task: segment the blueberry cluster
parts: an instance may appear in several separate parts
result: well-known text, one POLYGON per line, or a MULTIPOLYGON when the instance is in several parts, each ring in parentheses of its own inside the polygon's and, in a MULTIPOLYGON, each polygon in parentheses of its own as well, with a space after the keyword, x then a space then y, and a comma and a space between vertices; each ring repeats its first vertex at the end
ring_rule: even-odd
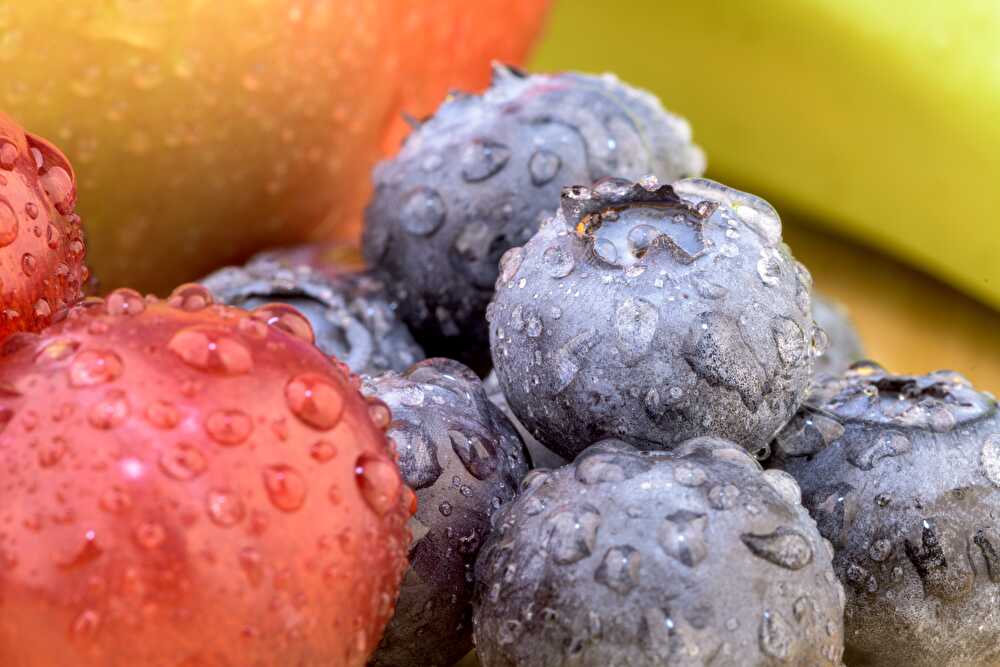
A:
POLYGON ((901 377, 870 363, 843 308, 815 293, 810 273, 783 241, 780 216, 763 198, 699 177, 705 164, 685 122, 665 111, 656 99, 609 76, 531 75, 498 66, 493 86, 482 96, 453 93, 434 116, 419 123, 398 155, 378 166, 364 233, 365 267, 332 267, 319 253, 301 250, 267 256, 205 279, 221 300, 242 305, 279 298, 304 310, 322 346, 364 376, 363 391, 389 405, 401 473, 418 497, 408 573, 373 666, 451 665, 474 645, 483 666, 732 665, 992 665, 1000 662, 1000 422, 996 401, 951 371, 901 377))

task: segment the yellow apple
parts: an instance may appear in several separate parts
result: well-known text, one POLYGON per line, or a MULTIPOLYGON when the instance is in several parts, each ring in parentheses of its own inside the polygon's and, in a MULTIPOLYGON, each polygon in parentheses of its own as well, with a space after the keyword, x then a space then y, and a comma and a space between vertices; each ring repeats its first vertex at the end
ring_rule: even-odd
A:
POLYGON ((266 247, 317 238, 355 234, 368 190, 371 164, 399 141, 401 110, 418 117, 431 111, 449 87, 478 87, 486 83, 491 58, 519 62, 536 34, 546 9, 546 0, 510 0, 412 2, 405 0, 0 0, 0 110, 62 146, 78 172, 79 210, 87 225, 89 262, 103 289, 126 285, 159 292, 266 247))

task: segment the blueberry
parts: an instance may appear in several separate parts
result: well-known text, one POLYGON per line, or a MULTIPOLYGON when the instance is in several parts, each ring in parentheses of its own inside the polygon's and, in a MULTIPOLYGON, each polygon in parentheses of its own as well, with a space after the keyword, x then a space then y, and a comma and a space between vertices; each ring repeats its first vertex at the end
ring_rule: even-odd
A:
POLYGON ((542 445, 531 435, 517 419, 510 407, 501 389, 495 372, 491 372, 484 380, 483 384, 489 398, 507 417, 517 430, 529 453, 533 469, 548 469, 561 467, 567 463, 565 459, 542 445))
POLYGON ((792 474, 801 485, 804 501, 835 550, 834 567, 848 594, 846 614, 847 663, 853 666, 986 666, 1000 663, 1000 530, 996 518, 1000 513, 1000 414, 993 396, 976 391, 964 377, 946 370, 922 376, 893 375, 871 362, 857 365, 840 377, 820 378, 808 402, 775 441, 774 464, 792 474))
POLYGON ((365 380, 364 392, 385 401, 393 414, 388 434, 398 446, 400 470, 407 484, 415 490, 419 505, 411 526, 413 541, 410 552, 410 568, 405 576, 396 611, 370 664, 388 667, 449 667, 471 649, 471 603, 474 561, 481 545, 491 532, 490 516, 512 498, 528 469, 528 457, 516 430, 488 399, 479 378, 463 364, 445 359, 428 359, 399 375, 392 373, 365 380))
POLYGON ((611 76, 591 76, 573 73, 528 76, 498 65, 491 88, 481 96, 455 93, 409 136, 398 155, 376 167, 374 196, 366 212, 364 251, 369 264, 384 267, 395 282, 403 316, 419 341, 431 355, 454 356, 480 370, 489 367, 487 332, 482 316, 493 292, 499 258, 508 248, 525 243, 536 231, 543 216, 554 210, 562 186, 612 175, 637 178, 650 172, 667 181, 701 173, 704 163, 701 151, 691 143, 690 129, 684 120, 666 112, 655 97, 626 85, 611 76))
POLYGON ((395 305, 389 301, 383 278, 376 272, 339 267, 315 261, 319 257, 330 257, 318 248, 305 247, 265 253, 253 259, 243 267, 231 267, 220 270, 202 280, 220 302, 249 309, 276 302, 289 303, 307 317, 313 329, 317 346, 326 353, 335 356, 359 374, 376 374, 390 370, 402 371, 425 355, 395 312, 395 305))
POLYGON ((544 445, 568 459, 599 438, 619 437, 643 449, 661 449, 698 435, 722 435, 753 451, 762 449, 804 400, 812 378, 813 358, 822 352, 825 339, 811 318, 811 278, 781 241, 781 225, 775 210, 762 199, 707 180, 688 179, 667 187, 605 178, 591 189, 579 186, 565 189, 561 208, 525 246, 511 249, 502 259, 496 295, 488 310, 493 361, 502 390, 519 420, 544 445))
POLYGON ((830 547, 802 506, 795 481, 780 471, 763 472, 755 459, 732 442, 699 437, 664 452, 639 451, 619 440, 605 440, 586 449, 573 463, 553 471, 533 471, 524 479, 520 496, 494 516, 495 529, 477 559, 474 623, 477 651, 484 667, 718 665, 839 665, 843 646, 843 589, 832 572, 830 547))
POLYGON ((866 358, 862 342, 844 306, 814 290, 812 294, 812 312, 815 322, 826 334, 829 339, 829 344, 825 352, 815 360, 815 375, 838 375, 843 373, 853 364, 866 358))

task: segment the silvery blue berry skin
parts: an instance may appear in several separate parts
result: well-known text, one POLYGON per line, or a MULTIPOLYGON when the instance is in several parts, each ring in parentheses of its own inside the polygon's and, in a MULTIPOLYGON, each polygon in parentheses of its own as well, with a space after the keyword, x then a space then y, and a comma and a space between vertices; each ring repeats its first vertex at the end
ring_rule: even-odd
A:
POLYGON ((324 269, 312 264, 293 261, 295 253, 270 252, 260 255, 241 267, 228 267, 215 272, 201 281, 221 303, 249 309, 273 302, 284 302, 297 308, 311 323, 318 348, 342 361, 354 372, 360 374, 377 374, 391 370, 402 371, 426 356, 397 315, 381 274, 374 271, 324 269))
POLYGON ((397 446, 402 477, 416 493, 419 508, 410 525, 413 536, 409 569, 404 579, 393 620, 388 625, 379 648, 369 664, 381 667, 450 667, 472 648, 471 602, 474 562, 480 546, 491 532, 490 516, 512 499, 529 466, 528 456, 515 428, 488 399, 479 378, 466 366, 448 359, 428 359, 400 374, 390 373, 364 380, 364 393, 378 397, 390 407, 392 418, 388 433, 397 446))
POLYGON ((633 178, 652 173, 666 182, 703 172, 704 156, 692 142, 687 122, 665 111, 656 97, 622 83, 611 75, 593 76, 575 73, 528 75, 498 65, 491 88, 482 95, 454 93, 408 137, 398 155, 380 164, 374 173, 375 192, 365 215, 364 254, 370 265, 384 268, 393 280, 406 322, 430 355, 452 356, 479 369, 488 369, 489 353, 483 313, 493 293, 499 257, 509 248, 526 242, 558 204, 561 187, 612 175, 633 178))
POLYGON ((812 294, 812 312, 815 323, 825 331, 829 339, 829 344, 825 352, 815 360, 815 375, 841 375, 853 364, 866 358, 866 354, 860 337, 852 322, 845 306, 814 290, 812 294))
POLYGON ((540 443, 527 431, 514 414, 501 390, 495 372, 491 372, 482 382, 490 400, 504 413, 517 430, 529 452, 533 469, 543 468, 548 469, 557 468, 569 462, 540 443))
POLYGON ((789 665, 838 666, 843 652, 843 590, 831 567, 832 550, 800 503, 798 485, 782 471, 762 471, 756 459, 732 442, 700 437, 680 444, 673 451, 640 451, 620 440, 605 440, 586 449, 574 462, 554 471, 533 471, 523 480, 521 494, 494 517, 495 528, 477 559, 474 623, 477 652, 484 667, 536 667, 571 664, 576 667, 713 665, 719 667, 789 665))
POLYGON ((834 567, 847 592, 845 661, 853 667, 975 667, 1000 664, 1000 414, 993 396, 975 390, 963 376, 947 370, 920 376, 894 375, 869 362, 856 365, 843 376, 820 378, 805 406, 775 441, 773 463, 791 474, 801 485, 804 502, 835 549, 834 567))
POLYGON ((495 297, 487 312, 494 365, 502 391, 522 424, 544 445, 568 459, 599 438, 618 437, 645 449, 666 449, 691 437, 714 435, 731 439, 751 451, 762 450, 804 400, 813 375, 813 359, 825 349, 825 336, 811 318, 811 276, 781 241, 781 223, 775 210, 762 199, 704 179, 685 179, 671 186, 606 179, 589 188, 579 186, 565 189, 561 208, 528 243, 504 254, 495 297))

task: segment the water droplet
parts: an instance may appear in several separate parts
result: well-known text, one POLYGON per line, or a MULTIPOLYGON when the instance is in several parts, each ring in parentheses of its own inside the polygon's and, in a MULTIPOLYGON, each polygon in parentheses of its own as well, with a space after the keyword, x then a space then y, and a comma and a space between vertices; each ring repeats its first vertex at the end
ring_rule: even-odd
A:
POLYGON ((130 509, 132 504, 130 496, 126 490, 122 487, 117 485, 113 485, 100 495, 99 506, 104 510, 113 514, 120 514, 126 512, 130 509))
POLYGON ((1000 487, 1000 433, 990 435, 984 442, 981 451, 981 460, 985 476, 995 485, 1000 487))
POLYGON ((520 267, 524 257, 525 252, 523 247, 517 246, 509 249, 502 255, 499 263, 500 273, 500 280, 505 283, 512 281, 520 267))
POLYGON ((190 327, 178 331, 168 343, 168 349, 179 357, 188 365, 200 371, 232 375, 245 374, 253 368, 253 358, 250 351, 243 343, 231 337, 225 332, 202 327, 190 327))
POLYGON ((620 303, 616 310, 615 319, 616 345, 625 357, 627 363, 633 363, 646 354, 649 350, 659 322, 659 312, 653 304, 643 299, 629 297, 620 303))
POLYGON ((439 506, 439 511, 442 515, 446 517, 450 516, 453 510, 453 507, 450 502, 446 501, 442 501, 439 506))
POLYGON ((304 504, 307 493, 307 487, 305 479, 299 472, 287 465, 281 464, 276 464, 264 468, 262 475, 265 488, 270 500, 275 507, 285 512, 292 512, 298 510, 304 504))
POLYGON ((792 319, 780 317, 772 321, 771 329, 773 339, 775 343, 779 357, 786 366, 797 367, 801 365, 806 358, 807 350, 807 342, 802 328, 792 319))
POLYGON ((497 453, 492 443, 476 435, 467 435, 459 431, 449 430, 448 435, 454 451, 468 471, 476 478, 482 480, 487 479, 496 472, 497 462, 497 453))
POLYGON ((601 237, 594 240, 592 246, 593 253, 596 257, 609 264, 616 264, 618 257, 618 250, 615 244, 609 239, 601 237))
POLYGON ((762 535, 744 534, 740 537, 743 542, 753 554, 783 568, 791 570, 800 570, 813 560, 813 552, 808 540, 796 530, 784 527, 778 527, 773 533, 762 535))
POLYGON ((764 478, 773 489, 788 503, 796 506, 801 503, 801 490, 797 482, 793 476, 783 470, 775 469, 770 469, 763 472, 764 478))
POLYGON ((59 212, 65 215, 72 212, 72 202, 74 194, 74 187, 72 178, 66 170, 59 166, 50 166, 39 178, 40 183, 54 205, 59 212))
POLYGON ((534 152, 529 161, 529 171, 532 182, 535 186, 541 186, 551 181, 557 174, 561 166, 561 158, 554 152, 544 149, 539 149, 534 152))
POLYGON ((33 275, 37 267, 37 261, 33 254, 25 253, 21 259, 21 265, 24 275, 29 277, 33 275))
POLYGON ((9 204, 0 198, 0 247, 4 247, 9 245, 17 239, 19 230, 19 225, 17 215, 9 204))
POLYGON ((870 559, 876 562, 882 562, 891 554, 893 547, 892 543, 889 539, 881 538, 872 542, 869 548, 868 554, 870 559))
POLYGON ((592 551, 601 522, 600 513, 594 508, 588 505, 575 512, 568 510, 561 511, 548 518, 545 524, 544 531, 548 551, 554 561, 559 564, 570 564, 576 562, 589 555, 592 551))
POLYGON ((655 245, 663 234, 656 228, 650 225, 640 224, 633 227, 628 231, 627 240, 629 250, 635 258, 643 258, 655 245))
POLYGON ((401 404, 410 407, 418 407, 423 406, 425 399, 425 395, 422 389, 417 384, 410 384, 401 388, 399 394, 399 399, 401 404))
POLYGON ((693 487, 699 486, 705 482, 707 478, 705 471, 701 468, 693 464, 687 462, 683 462, 674 467, 674 479, 680 484, 684 486, 693 487))
POLYGON ((167 303, 169 306, 192 312, 203 310, 214 303, 214 298, 211 292, 207 288, 200 284, 194 283, 188 283, 175 288, 168 298, 167 303))
POLYGON ((49 468, 56 465, 61 461, 68 451, 68 447, 66 442, 61 436, 57 436, 39 446, 37 456, 39 465, 43 468, 49 468))
POLYGON ((774 611, 764 611, 759 632, 759 644, 761 649, 766 655, 783 660, 787 659, 791 652, 791 646, 794 640, 793 630, 786 620, 778 613, 774 611))
POLYGON ((214 489, 208 492, 206 500, 208 514, 212 522, 222 527, 230 527, 239 523, 244 519, 246 512, 244 504, 236 493, 225 489, 214 489))
POLYGON ((104 550, 98 542, 96 531, 92 529, 84 531, 82 542, 72 547, 69 551, 62 553, 57 553, 55 556, 56 563, 62 568, 71 569, 93 562, 103 554, 104 550))
POLYGON ((462 151, 460 158, 462 176, 468 182, 479 182, 491 177, 503 169, 509 160, 511 155, 510 149, 501 143, 487 139, 479 139, 467 144, 462 151))
POLYGON ((848 449, 847 458, 850 463, 862 470, 871 470, 883 459, 909 453, 912 449, 912 444, 906 436, 898 432, 884 432, 873 440, 863 439, 855 446, 848 449))
POLYGON ((332 443, 326 440, 317 440, 310 448, 310 455, 312 459, 320 463, 324 463, 329 461, 335 457, 336 453, 336 449, 332 443))
POLYGON ((122 424, 130 415, 130 405, 124 391, 115 390, 107 393, 103 399, 92 406, 88 414, 88 421, 95 429, 110 430, 122 424))
POLYGON ((289 304, 281 303, 274 303, 261 306, 251 311, 250 315, 252 319, 260 321, 310 343, 315 343, 315 336, 311 323, 301 312, 289 304))
POLYGON ((246 441, 253 429, 253 421, 246 413, 237 409, 230 410, 218 410, 211 413, 205 420, 205 429, 210 438, 220 445, 229 446, 239 445, 246 441))
POLYGON ((134 538, 139 545, 144 548, 150 550, 159 548, 166 541, 166 530, 161 524, 152 522, 142 522, 136 526, 134 533, 134 538))
POLYGON ((543 252, 543 257, 548 275, 553 278, 560 279, 569 275, 575 267, 575 261, 569 252, 558 246, 550 246, 543 252))
POLYGON ((731 243, 724 243, 720 248, 720 253, 724 256, 730 258, 736 258, 739 254, 739 247, 731 243))
POLYGON ((446 206, 440 195, 434 190, 425 186, 421 186, 410 192, 403 204, 399 213, 401 226, 409 233, 419 236, 428 236, 437 230, 445 220, 446 214, 446 206))
POLYGON ((339 423, 344 409, 344 397, 339 387, 328 377, 314 373, 305 373, 294 378, 286 385, 285 392, 286 401, 291 411, 305 423, 319 430, 329 430, 339 423))
POLYGON ((782 272, 782 265, 781 258, 778 252, 772 248, 766 248, 761 251, 761 255, 757 263, 756 267, 758 275, 764 284, 773 287, 779 285, 782 272))
POLYGON ((88 609, 80 613, 74 620, 70 630, 71 636, 76 639, 87 639, 96 635, 99 629, 101 622, 101 616, 96 610, 88 609))
POLYGON ((93 386, 114 381, 120 377, 124 369, 121 358, 114 352, 103 350, 85 350, 77 355, 69 368, 69 382, 71 386, 79 388, 93 386))
POLYGON ((707 556, 707 547, 704 537, 707 519, 704 514, 696 513, 686 510, 681 510, 668 516, 660 524, 657 535, 658 542, 665 553, 687 566, 692 567, 701 562, 707 556))
POLYGON ((263 559, 260 553, 255 549, 251 547, 245 547, 240 550, 238 557, 239 564, 251 586, 256 587, 263 581, 263 559))
POLYGON ((180 412, 175 405, 169 402, 160 400, 156 400, 149 404, 144 412, 147 419, 151 424, 160 429, 169 430, 175 427, 179 422, 181 418, 180 412))
POLYGON ((638 585, 641 560, 641 553, 629 546, 624 545, 609 548, 595 573, 595 580, 621 595, 627 595, 638 585))
POLYGON ((33 220, 37 219, 39 212, 38 206, 34 202, 30 201, 25 204, 25 211, 29 218, 33 220))
POLYGON ((629 460, 609 453, 599 453, 583 457, 575 464, 575 476, 577 480, 586 485, 591 485, 622 481, 635 475, 638 471, 635 466, 628 466, 629 460))
POLYGON ((4 139, 0 141, 0 169, 7 171, 13 170, 18 154, 18 150, 15 144, 8 140, 4 139))
POLYGON ((738 503, 740 492, 738 488, 732 484, 714 485, 709 491, 708 496, 709 503, 713 508, 721 510, 730 509, 738 503))
POLYGON ((355 477, 360 493, 370 508, 379 516, 383 516, 398 505, 401 492, 402 483, 396 466, 390 461, 382 457, 368 453, 363 453, 358 457, 355 467, 355 477))
POLYGON ((143 313, 146 307, 145 301, 139 292, 126 288, 119 288, 110 293, 106 300, 107 311, 109 315, 116 316, 134 316, 143 313))
POLYGON ((199 476, 207 467, 207 462, 201 451, 195 446, 186 442, 181 442, 163 450, 159 458, 159 465, 164 474, 176 480, 187 481, 199 476))

